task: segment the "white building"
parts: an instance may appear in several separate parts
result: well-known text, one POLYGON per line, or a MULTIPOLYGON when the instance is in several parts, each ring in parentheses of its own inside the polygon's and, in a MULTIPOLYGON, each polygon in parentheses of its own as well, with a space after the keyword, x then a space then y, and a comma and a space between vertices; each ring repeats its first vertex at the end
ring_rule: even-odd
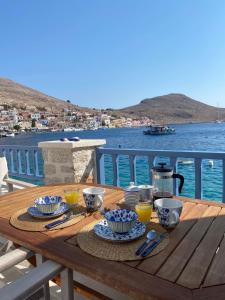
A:
POLYGON ((31 113, 31 119, 39 120, 41 116, 42 115, 38 112, 34 112, 36 113, 31 113))

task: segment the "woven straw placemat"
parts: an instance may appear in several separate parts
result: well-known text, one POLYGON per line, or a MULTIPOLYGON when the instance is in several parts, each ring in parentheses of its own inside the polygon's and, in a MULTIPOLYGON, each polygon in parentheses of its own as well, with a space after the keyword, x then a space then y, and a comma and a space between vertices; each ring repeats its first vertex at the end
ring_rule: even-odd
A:
MULTIPOLYGON (((83 251, 96 257, 108 260, 119 261, 128 261, 144 259, 140 256, 136 256, 135 252, 144 241, 146 237, 146 234, 150 229, 155 229, 159 233, 167 232, 162 226, 156 223, 152 222, 147 226, 146 232, 140 239, 134 241, 123 243, 115 243, 103 240, 96 235, 93 230, 93 226, 100 221, 96 221, 91 223, 86 226, 78 233, 77 238, 77 242, 79 246, 83 251)), ((169 243, 169 235, 167 235, 158 246, 150 253, 148 257, 155 255, 162 251, 169 243)))
POLYGON ((77 207, 73 209, 74 216, 70 220, 51 229, 46 229, 45 226, 46 225, 57 220, 63 219, 62 215, 56 218, 49 219, 45 219, 45 220, 32 217, 27 212, 27 208, 17 211, 10 219, 10 223, 15 227, 22 230, 29 231, 36 231, 41 232, 51 230, 56 230, 71 226, 77 223, 85 217, 86 208, 85 208, 81 206, 77 206, 77 207))

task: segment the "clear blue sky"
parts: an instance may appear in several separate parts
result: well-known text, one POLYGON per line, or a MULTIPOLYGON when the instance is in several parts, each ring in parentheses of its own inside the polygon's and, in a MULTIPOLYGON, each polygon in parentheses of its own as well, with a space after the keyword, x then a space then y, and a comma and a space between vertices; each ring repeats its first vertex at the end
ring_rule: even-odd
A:
POLYGON ((88 0, 0 0, 0 77, 6 77, 54 96, 63 99, 69 99, 74 103, 85 106, 96 107, 123 107, 138 103, 142 99, 173 92, 183 93, 210 104, 225 107, 225 0, 88 0))

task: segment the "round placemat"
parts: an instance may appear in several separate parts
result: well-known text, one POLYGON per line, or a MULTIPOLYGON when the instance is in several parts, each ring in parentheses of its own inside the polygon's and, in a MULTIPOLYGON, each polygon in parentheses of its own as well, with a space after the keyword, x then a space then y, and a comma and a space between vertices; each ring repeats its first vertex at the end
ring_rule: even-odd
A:
MULTIPOLYGON (((139 247, 145 240, 147 232, 151 229, 155 229, 158 234, 162 233, 166 231, 162 226, 156 223, 152 222, 147 226, 146 232, 144 236, 137 240, 129 242, 124 243, 112 242, 106 241, 100 238, 95 234, 93 229, 94 225, 100 221, 96 221, 87 225, 79 232, 77 236, 77 240, 78 244, 83 251, 96 257, 108 260, 119 261, 128 261, 144 259, 140 256, 136 256, 135 252, 139 247)), ((157 254, 163 250, 169 243, 169 235, 166 236, 161 242, 146 258, 157 254)))
POLYGON ((46 225, 53 222, 57 220, 63 219, 63 215, 55 218, 45 220, 32 217, 27 212, 27 208, 18 211, 10 218, 10 222, 14 227, 27 231, 36 231, 41 232, 51 230, 56 230, 71 226, 75 224, 81 220, 85 217, 86 208, 85 208, 81 206, 77 206, 77 207, 73 209, 74 216, 70 220, 51 229, 46 229, 45 226, 46 225))

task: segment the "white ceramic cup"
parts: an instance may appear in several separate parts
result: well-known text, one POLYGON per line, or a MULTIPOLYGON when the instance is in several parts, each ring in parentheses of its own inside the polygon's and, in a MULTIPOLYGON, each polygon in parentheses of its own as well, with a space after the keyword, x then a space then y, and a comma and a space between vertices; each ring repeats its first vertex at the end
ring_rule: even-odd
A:
POLYGON ((182 210, 183 206, 183 202, 179 200, 177 200, 170 198, 161 198, 154 201, 154 205, 160 222, 160 224, 166 227, 171 228, 175 227, 179 222, 180 221, 180 217, 182 210))

